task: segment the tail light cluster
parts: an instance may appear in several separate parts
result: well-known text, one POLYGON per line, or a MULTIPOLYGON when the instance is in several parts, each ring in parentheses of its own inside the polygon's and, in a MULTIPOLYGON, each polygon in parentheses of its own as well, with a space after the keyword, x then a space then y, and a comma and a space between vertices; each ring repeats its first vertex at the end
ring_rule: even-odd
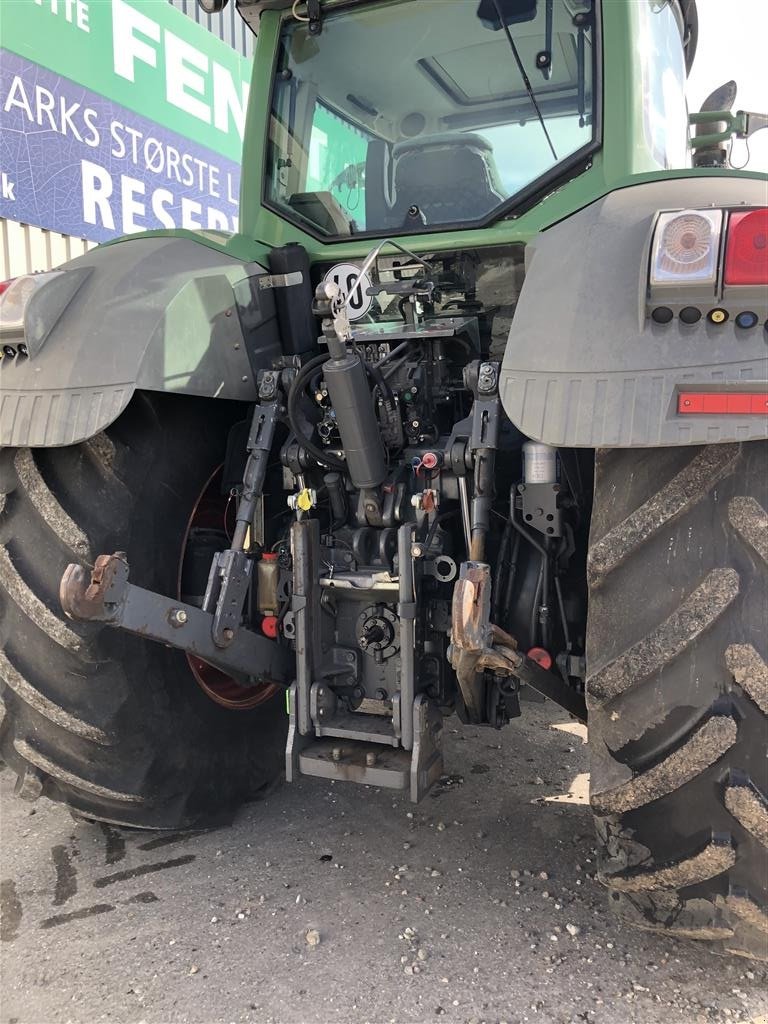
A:
MULTIPOLYGON (((690 210, 660 213, 652 240, 649 279, 650 317, 658 325, 670 324, 675 318, 684 326, 697 324, 704 316, 715 327, 732 320, 736 328, 746 331, 757 327, 762 321, 768 329, 768 208, 731 210, 690 210)), ((767 416, 768 412, 768 392, 756 382, 739 381, 726 386, 709 384, 696 389, 679 389, 677 396, 677 413, 682 416, 695 415, 767 416)))
POLYGON ((19 357, 33 357, 41 350, 53 328, 92 271, 92 267, 80 267, 25 275, 0 283, 0 360, 4 362, 19 357))
POLYGON ((732 317, 737 327, 745 329, 755 327, 768 313, 768 208, 743 210, 688 210, 659 213, 652 242, 649 281, 652 319, 658 324, 670 323, 677 315, 684 324, 694 324, 704 315, 712 324, 723 324, 732 317))
POLYGON ((24 325, 25 312, 31 298, 42 285, 60 275, 61 272, 48 272, 17 277, 0 283, 0 358, 5 357, 11 359, 17 356, 24 356, 28 354, 24 325))

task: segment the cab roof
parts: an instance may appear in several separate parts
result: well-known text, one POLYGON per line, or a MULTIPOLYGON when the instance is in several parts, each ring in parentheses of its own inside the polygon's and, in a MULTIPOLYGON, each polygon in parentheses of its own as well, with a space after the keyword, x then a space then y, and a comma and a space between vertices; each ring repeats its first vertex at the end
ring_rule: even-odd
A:
MULTIPOLYGON (((306 9, 306 0, 257 0, 236 0, 236 6, 241 16, 256 35, 258 31, 258 24, 263 11, 286 11, 297 7, 306 9)), ((690 74, 696 50, 698 35, 698 16, 696 0, 670 0, 679 9, 682 25, 687 69, 690 74)), ((347 6, 356 3, 370 2, 368 0, 348 0, 347 6)), ((318 0, 322 10, 325 0, 318 0)))

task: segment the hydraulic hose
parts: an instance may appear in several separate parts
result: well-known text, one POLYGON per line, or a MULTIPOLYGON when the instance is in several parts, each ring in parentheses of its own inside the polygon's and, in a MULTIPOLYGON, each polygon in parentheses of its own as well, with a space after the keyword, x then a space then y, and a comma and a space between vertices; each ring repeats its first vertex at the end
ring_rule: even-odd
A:
POLYGON ((391 387, 384 377, 379 366, 366 362, 364 365, 368 375, 381 394, 382 397, 392 411, 396 408, 396 404, 393 391, 391 387))
POLYGON ((327 361, 331 357, 326 353, 321 353, 301 367, 293 381, 290 388, 287 401, 287 413, 290 427, 303 448, 318 461, 330 468, 342 471, 347 470, 344 461, 324 450, 313 442, 306 434, 298 418, 298 404, 307 380, 316 369, 327 361))

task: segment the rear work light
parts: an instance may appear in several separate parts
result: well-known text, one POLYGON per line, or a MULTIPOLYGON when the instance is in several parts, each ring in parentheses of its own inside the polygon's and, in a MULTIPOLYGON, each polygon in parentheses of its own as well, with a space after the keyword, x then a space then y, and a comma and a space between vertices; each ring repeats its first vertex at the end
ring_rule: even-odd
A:
POLYGON ((713 414, 736 415, 768 415, 768 391, 760 392, 681 392, 678 396, 678 414, 702 414, 709 415, 713 414))
POLYGON ((760 209, 747 212, 735 212, 730 215, 727 233, 725 256, 724 283, 728 285, 768 285, 768 209, 760 209))
POLYGON ((37 290, 50 281, 62 275, 60 271, 53 271, 44 273, 20 276, 0 285, 0 334, 7 333, 23 333, 24 323, 24 314, 30 300, 37 290))
POLYGON ((722 225, 722 210, 687 211, 660 214, 657 222, 652 253, 650 282, 652 286, 678 286, 682 284, 695 284, 714 285, 717 279, 719 242, 722 225))

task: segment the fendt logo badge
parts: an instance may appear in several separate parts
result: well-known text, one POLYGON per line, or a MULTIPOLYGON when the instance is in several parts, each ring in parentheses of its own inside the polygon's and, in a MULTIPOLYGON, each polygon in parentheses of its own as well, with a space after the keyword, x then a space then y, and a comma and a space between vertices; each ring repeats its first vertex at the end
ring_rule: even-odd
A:
MULTIPOLYGON (((372 284, 370 277, 366 274, 361 276, 357 286, 355 287, 347 309, 348 318, 352 321, 360 319, 370 310, 374 298, 367 293, 372 284)), ((346 299, 360 274, 360 268, 352 264, 342 263, 331 268, 323 278, 326 283, 332 281, 338 285, 346 299)))

